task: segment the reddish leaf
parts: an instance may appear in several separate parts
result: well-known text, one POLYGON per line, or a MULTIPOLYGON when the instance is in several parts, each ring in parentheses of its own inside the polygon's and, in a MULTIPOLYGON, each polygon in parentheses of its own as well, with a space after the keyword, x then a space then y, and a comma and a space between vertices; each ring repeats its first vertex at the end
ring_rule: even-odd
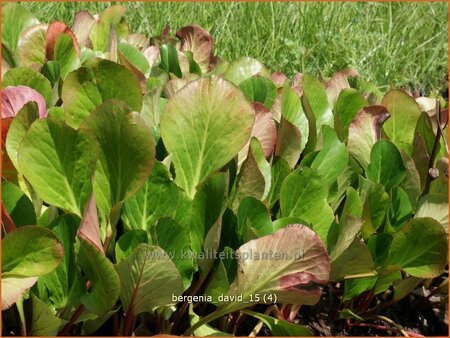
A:
POLYGON ((98 215, 94 193, 93 192, 89 201, 82 220, 78 232, 78 237, 88 242, 96 248, 100 252, 104 253, 104 251, 100 236, 98 215))
POLYGON ((53 60, 54 54, 54 49, 58 38, 61 34, 65 34, 69 35, 72 39, 75 49, 78 55, 80 54, 80 50, 79 46, 78 41, 75 35, 65 23, 58 21, 54 21, 49 25, 47 29, 46 40, 46 60, 53 60))
POLYGON ((42 118, 47 116, 47 108, 45 100, 41 94, 35 90, 29 87, 23 86, 10 86, 2 90, 2 106, 1 117, 2 119, 14 117, 26 103, 32 101, 36 102, 38 106, 39 116, 42 118))
POLYGON ((213 40, 209 33, 202 28, 198 26, 194 25, 191 25, 180 28, 177 32, 176 35, 181 41, 180 51, 192 51, 194 59, 200 67, 203 72, 207 72, 210 68, 210 64, 212 60, 213 40))
POLYGON ((280 72, 276 72, 271 74, 270 79, 275 85, 278 88, 283 87, 286 80, 288 80, 288 79, 284 73, 280 72))
POLYGON ((366 168, 370 161, 370 153, 373 146, 381 138, 381 126, 389 117, 387 109, 383 106, 372 106, 361 109, 349 125, 349 133, 347 146, 349 152, 358 162, 363 168, 366 168))
POLYGON ((87 11, 80 11, 75 15, 73 27, 73 31, 76 36, 80 46, 85 46, 89 47, 91 44, 89 38, 89 34, 92 28, 96 21, 92 15, 87 11))
MULTIPOLYGON (((255 113, 255 121, 252 129, 251 136, 257 138, 260 143, 265 157, 268 158, 273 153, 277 139, 277 133, 276 124, 272 116, 272 114, 263 104, 256 102, 252 103, 255 113)), ((239 152, 238 157, 239 168, 247 156, 250 144, 250 139, 245 147, 239 152)))
POLYGON ((144 50, 143 54, 147 60, 149 64, 150 68, 157 64, 159 62, 160 58, 160 49, 156 46, 150 46, 144 50))
POLYGON ((350 88, 349 82, 348 81, 348 77, 354 77, 359 76, 358 72, 352 69, 344 69, 334 74, 326 83, 325 87, 329 103, 333 106, 339 94, 343 89, 350 88))

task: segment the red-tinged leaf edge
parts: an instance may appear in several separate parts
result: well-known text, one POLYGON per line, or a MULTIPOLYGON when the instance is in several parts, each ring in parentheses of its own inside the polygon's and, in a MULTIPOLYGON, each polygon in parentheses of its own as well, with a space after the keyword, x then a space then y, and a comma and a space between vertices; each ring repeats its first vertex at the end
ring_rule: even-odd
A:
POLYGON ((54 56, 54 50, 57 40, 61 34, 67 34, 72 38, 73 44, 78 56, 80 55, 80 49, 79 44, 77 38, 70 28, 64 23, 59 21, 55 21, 48 25, 46 36, 46 59, 49 61, 53 60, 54 56))

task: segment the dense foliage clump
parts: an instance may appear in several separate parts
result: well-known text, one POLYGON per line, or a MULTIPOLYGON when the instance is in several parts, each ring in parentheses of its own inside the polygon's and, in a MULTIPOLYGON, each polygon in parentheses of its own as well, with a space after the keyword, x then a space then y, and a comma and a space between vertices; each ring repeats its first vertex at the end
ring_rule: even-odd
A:
POLYGON ((246 57, 227 63, 214 54, 212 36, 196 25, 181 27, 173 36, 167 28, 155 38, 131 33, 123 17, 126 8, 115 5, 94 16, 85 11, 77 13, 71 28, 62 22, 42 23, 15 3, 3 8, 2 37, 2 303, 3 335, 148 335, 168 333, 200 336, 266 334, 290 336, 356 334, 361 326, 373 330, 364 334, 442 334, 446 331, 444 290, 447 286, 448 166, 448 104, 442 97, 416 97, 397 89, 384 93, 350 69, 342 70, 326 81, 307 74, 297 74, 290 79, 280 72, 273 73, 257 60, 246 57), (407 321, 397 323, 396 310, 400 305, 415 310, 407 321), (414 320, 423 310, 429 321, 414 320))

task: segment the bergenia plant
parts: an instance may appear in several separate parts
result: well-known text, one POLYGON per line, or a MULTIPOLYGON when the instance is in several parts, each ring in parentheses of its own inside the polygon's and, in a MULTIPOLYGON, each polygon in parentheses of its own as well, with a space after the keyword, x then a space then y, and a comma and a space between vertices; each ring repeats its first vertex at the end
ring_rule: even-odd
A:
POLYGON ((215 55, 212 35, 193 24, 171 33, 168 27, 156 38, 131 33, 124 18, 126 8, 115 5, 94 16, 84 10, 76 14, 72 26, 59 21, 43 24, 17 3, 3 6, 2 35, 2 327, 4 335, 215 335, 269 335, 282 336, 382 334, 445 334, 445 324, 439 324, 446 304, 448 240, 448 103, 441 97, 417 97, 396 88, 383 93, 354 70, 346 69, 325 80, 304 73, 291 77, 270 70, 257 60, 247 57, 228 62, 215 55), (412 316, 425 314, 432 325, 409 326, 416 316, 402 321, 404 308, 412 316))

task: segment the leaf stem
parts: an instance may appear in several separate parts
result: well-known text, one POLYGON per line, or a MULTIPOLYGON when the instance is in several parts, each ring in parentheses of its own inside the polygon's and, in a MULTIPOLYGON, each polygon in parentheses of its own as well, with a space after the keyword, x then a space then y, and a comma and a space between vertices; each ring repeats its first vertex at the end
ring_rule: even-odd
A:
POLYGON ((433 178, 429 171, 430 171, 430 169, 434 168, 434 164, 437 156, 438 150, 438 146, 440 141, 441 135, 440 120, 439 122, 440 116, 440 103, 438 99, 436 103, 437 119, 437 131, 429 161, 428 167, 428 171, 425 186, 422 195, 423 196, 429 193, 430 187, 431 182, 433 178))
POLYGON ((23 296, 20 296, 16 303, 17 312, 20 320, 20 327, 21 335, 23 336, 27 336, 26 324, 26 320, 24 312, 23 303, 23 296))
POLYGON ((233 310, 230 311, 229 307, 223 307, 225 308, 220 308, 218 309, 214 312, 204 317, 188 329, 186 331, 183 335, 184 336, 189 336, 202 326, 214 320, 219 318, 224 315, 232 311, 233 310))
POLYGON ((69 321, 63 328, 63 329, 58 332, 58 336, 68 336, 71 328, 84 311, 85 310, 84 305, 80 305, 77 309, 72 315, 69 321))
POLYGON ((384 316, 379 315, 377 318, 395 327, 403 336, 408 337, 409 337, 408 333, 398 324, 389 318, 384 316))
POLYGON ((130 336, 136 321, 136 316, 134 315, 133 308, 131 305, 130 308, 128 312, 126 314, 125 325, 124 323, 123 334, 125 336, 130 336))
POLYGON ((16 226, 14 222, 7 211, 5 207, 3 201, 1 204, 1 219, 4 226, 5 233, 8 233, 14 231, 16 228, 16 226))

